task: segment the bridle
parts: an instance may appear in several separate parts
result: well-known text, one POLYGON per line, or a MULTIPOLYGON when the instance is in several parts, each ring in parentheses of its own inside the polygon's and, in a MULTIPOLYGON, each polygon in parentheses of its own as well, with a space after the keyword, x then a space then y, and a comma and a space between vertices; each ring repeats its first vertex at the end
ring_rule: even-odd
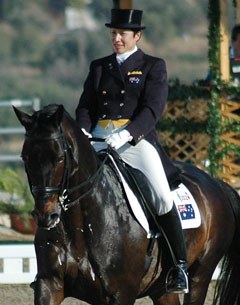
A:
MULTIPOLYGON (((56 194, 58 195, 58 202, 62 209, 66 211, 71 207, 78 203, 84 197, 91 193, 94 186, 101 174, 103 167, 106 162, 108 158, 108 153, 105 158, 101 163, 96 172, 90 177, 84 181, 77 185, 70 188, 69 186, 70 174, 71 170, 72 148, 65 138, 63 130, 61 126, 57 132, 53 133, 49 136, 37 136, 26 133, 25 138, 33 140, 46 141, 50 141, 59 140, 61 141, 64 153, 64 169, 62 179, 60 186, 37 186, 31 184, 29 178, 30 189, 33 196, 41 195, 48 196, 56 194), (74 200, 69 200, 69 195, 73 194, 74 192, 78 191, 87 186, 89 186, 87 191, 83 193, 74 200)), ((28 178, 29 176, 27 172, 28 178)))

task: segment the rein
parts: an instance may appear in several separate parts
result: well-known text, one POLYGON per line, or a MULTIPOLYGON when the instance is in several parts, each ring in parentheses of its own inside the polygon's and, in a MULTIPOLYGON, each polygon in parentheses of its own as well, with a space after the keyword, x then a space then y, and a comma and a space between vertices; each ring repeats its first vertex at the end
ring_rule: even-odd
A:
MULTIPOLYGON (((90 193, 105 164, 109 156, 107 152, 106 156, 100 166, 95 173, 91 177, 77 185, 69 189, 69 169, 71 165, 70 157, 71 147, 64 136, 61 126, 59 131, 54 133, 50 136, 43 137, 39 136, 33 136, 26 134, 25 135, 26 138, 43 141, 48 141, 61 139, 62 140, 65 159, 65 163, 63 176, 62 181, 60 187, 50 186, 44 186, 46 187, 31 185, 31 191, 33 195, 41 194, 46 195, 58 194, 58 201, 63 210, 66 211, 71 207, 78 203, 79 201, 90 193), (73 201, 69 201, 68 196, 76 191, 77 191, 89 184, 91 184, 90 188, 86 192, 79 196, 73 201), (69 202, 65 203, 66 199, 69 202)), ((104 141, 104 139, 94 138, 94 141, 104 141)))
POLYGON ((98 177, 100 177, 100 174, 106 162, 109 157, 108 153, 103 161, 102 161, 100 166, 94 174, 93 176, 92 176, 88 179, 84 181, 80 184, 72 188, 67 190, 67 189, 64 190, 62 196, 59 196, 59 202, 64 211, 66 211, 71 207, 78 203, 81 199, 90 194, 98 177), (68 203, 64 204, 64 202, 68 197, 68 195, 81 188, 87 185, 88 184, 92 184, 90 188, 86 192, 79 196, 73 201, 69 201, 68 203))

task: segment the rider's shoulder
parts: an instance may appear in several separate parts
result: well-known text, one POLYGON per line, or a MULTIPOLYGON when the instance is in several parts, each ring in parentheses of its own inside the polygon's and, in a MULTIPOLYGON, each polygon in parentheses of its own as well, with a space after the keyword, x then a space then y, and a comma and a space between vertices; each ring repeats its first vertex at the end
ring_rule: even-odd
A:
POLYGON ((91 65, 95 67, 101 65, 105 64, 106 63, 111 63, 115 57, 114 57, 113 53, 112 55, 110 55, 96 59, 94 59, 91 63, 91 65))

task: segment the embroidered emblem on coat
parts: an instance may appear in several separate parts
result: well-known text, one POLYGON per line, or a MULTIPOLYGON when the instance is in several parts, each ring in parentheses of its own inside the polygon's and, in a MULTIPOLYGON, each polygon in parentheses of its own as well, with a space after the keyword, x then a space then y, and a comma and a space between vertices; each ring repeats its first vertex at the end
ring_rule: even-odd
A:
POLYGON ((130 71, 129 70, 128 75, 142 75, 142 71, 130 71))

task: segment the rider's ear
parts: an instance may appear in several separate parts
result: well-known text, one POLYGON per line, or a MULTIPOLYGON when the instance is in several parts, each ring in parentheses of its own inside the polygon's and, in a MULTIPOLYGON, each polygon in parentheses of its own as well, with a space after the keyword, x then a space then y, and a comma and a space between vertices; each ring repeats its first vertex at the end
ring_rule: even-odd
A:
POLYGON ((25 128, 26 129, 27 129, 32 125, 33 121, 32 116, 29 115, 13 106, 12 106, 17 117, 20 122, 25 128))

